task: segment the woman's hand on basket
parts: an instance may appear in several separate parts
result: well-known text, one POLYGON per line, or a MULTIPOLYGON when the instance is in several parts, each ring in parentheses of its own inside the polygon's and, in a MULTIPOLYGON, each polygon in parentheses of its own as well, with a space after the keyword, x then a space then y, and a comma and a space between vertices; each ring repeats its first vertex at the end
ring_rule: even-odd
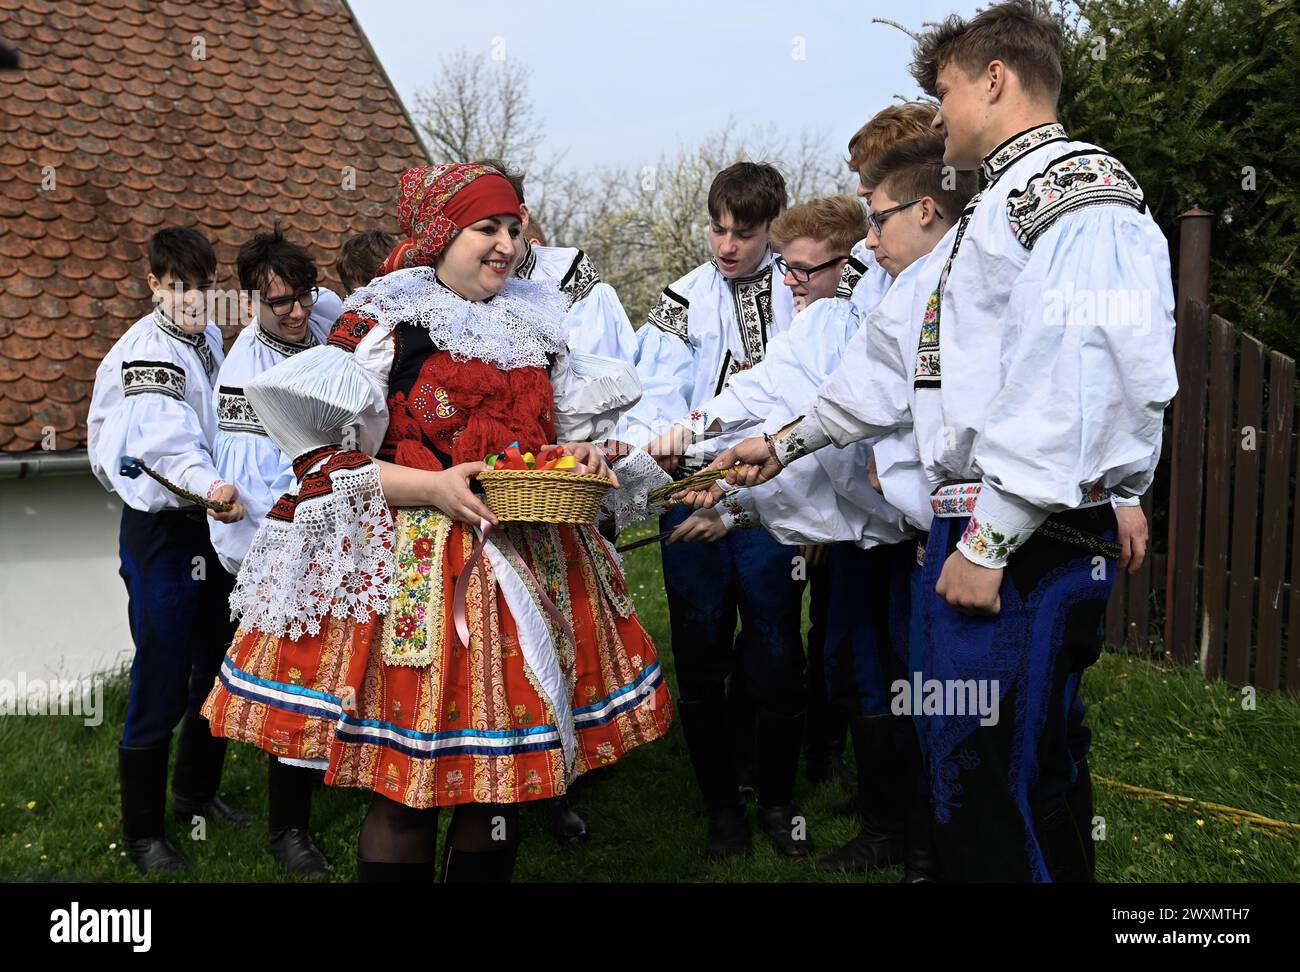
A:
POLYGON ((607 461, 604 450, 594 443, 589 442, 565 443, 563 447, 581 463, 587 466, 588 473, 601 476, 609 480, 615 489, 620 486, 619 480, 607 461))
POLYGON ((479 473, 490 469, 484 462, 478 461, 458 464, 444 471, 427 473, 430 503, 449 516, 474 526, 485 520, 495 526, 499 521, 484 502, 470 489, 470 480, 479 473))

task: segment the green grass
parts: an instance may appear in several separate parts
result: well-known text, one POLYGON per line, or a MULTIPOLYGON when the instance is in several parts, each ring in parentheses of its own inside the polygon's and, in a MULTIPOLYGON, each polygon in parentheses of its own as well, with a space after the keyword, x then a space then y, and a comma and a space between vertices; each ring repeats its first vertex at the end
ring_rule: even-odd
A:
MULTIPOLYGON (((1108 654, 1087 673, 1084 690, 1094 737, 1092 769, 1099 776, 1250 810, 1279 819, 1300 822, 1300 705, 1295 698, 1260 695, 1254 711, 1242 709, 1240 694, 1223 684, 1207 684, 1195 671, 1161 668, 1139 659, 1108 654)), ((753 859, 716 865, 703 859, 703 813, 680 733, 635 752, 601 779, 580 783, 572 799, 593 831, 587 846, 561 848, 550 837, 543 814, 529 809, 516 879, 526 881, 600 882, 639 881, 795 882, 896 881, 900 872, 890 870, 866 879, 821 874, 808 863, 785 861, 757 838, 753 859)), ((116 749, 126 705, 126 679, 119 674, 106 686, 104 722, 93 730, 76 718, 0 717, 0 880, 143 881, 121 849, 116 749)), ((1300 842, 1217 821, 1097 785, 1095 802, 1106 829, 1097 851, 1099 880, 1112 882, 1291 882, 1300 880, 1300 842)), ((232 804, 258 812, 260 821, 245 831, 210 828, 204 841, 190 840, 187 827, 170 823, 171 834, 194 864, 191 880, 210 882, 284 880, 265 848, 265 757, 248 746, 231 746, 222 792, 232 804)), ((356 834, 370 797, 362 791, 326 789, 315 796, 312 830, 335 867, 335 880, 353 880, 356 834)), ((673 672, 657 547, 651 546, 627 554, 628 574, 645 625, 662 649, 665 668, 673 672)), ((853 835, 854 824, 829 814, 840 794, 832 783, 813 788, 801 781, 799 799, 818 847, 829 849, 853 835)))

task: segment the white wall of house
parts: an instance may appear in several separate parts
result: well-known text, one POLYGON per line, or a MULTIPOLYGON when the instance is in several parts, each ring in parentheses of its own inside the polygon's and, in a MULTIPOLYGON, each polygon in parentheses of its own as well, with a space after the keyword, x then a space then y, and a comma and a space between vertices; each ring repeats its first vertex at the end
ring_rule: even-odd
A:
POLYGON ((88 472, 80 474, 40 476, 22 479, 0 479, 0 679, 16 680, 21 672, 29 679, 80 678, 114 669, 132 657, 125 587, 118 573, 118 531, 122 503, 88 472))

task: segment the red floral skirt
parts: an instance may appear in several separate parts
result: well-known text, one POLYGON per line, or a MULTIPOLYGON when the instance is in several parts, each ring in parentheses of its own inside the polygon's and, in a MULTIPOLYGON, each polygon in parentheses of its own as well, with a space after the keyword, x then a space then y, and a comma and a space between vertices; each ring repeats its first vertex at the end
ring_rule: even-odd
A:
POLYGON ((253 744, 285 758, 328 760, 327 784, 370 788, 395 801, 417 808, 473 802, 512 803, 558 796, 587 769, 614 763, 630 750, 665 735, 672 719, 670 692, 652 641, 641 626, 615 556, 594 528, 517 523, 501 528, 511 542, 497 544, 496 565, 482 557, 472 569, 463 604, 469 647, 457 637, 453 591, 473 551, 474 532, 432 508, 395 511, 396 593, 385 614, 366 621, 329 616, 318 634, 292 639, 240 627, 203 711, 216 735, 253 744), (573 640, 544 608, 548 598, 572 630, 573 640), (522 609, 519 621, 507 601, 522 609))

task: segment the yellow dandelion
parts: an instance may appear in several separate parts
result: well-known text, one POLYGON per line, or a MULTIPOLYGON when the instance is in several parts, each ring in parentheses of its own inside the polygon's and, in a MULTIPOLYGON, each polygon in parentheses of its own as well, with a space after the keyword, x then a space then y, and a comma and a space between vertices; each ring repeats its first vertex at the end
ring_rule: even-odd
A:
POLYGON ((37 806, 37 802, 33 800, 26 803, 26 809, 33 810, 37 806))
POLYGON ((1165 833, 1162 835, 1164 840, 1171 842, 1174 840, 1174 835, 1171 833, 1165 833))
POLYGON ((1197 818, 1195 822, 1198 827, 1204 827, 1205 823, 1204 819, 1197 818))
POLYGON ((45 854, 41 854, 40 856, 40 860, 43 861, 47 860, 47 855, 45 854))

